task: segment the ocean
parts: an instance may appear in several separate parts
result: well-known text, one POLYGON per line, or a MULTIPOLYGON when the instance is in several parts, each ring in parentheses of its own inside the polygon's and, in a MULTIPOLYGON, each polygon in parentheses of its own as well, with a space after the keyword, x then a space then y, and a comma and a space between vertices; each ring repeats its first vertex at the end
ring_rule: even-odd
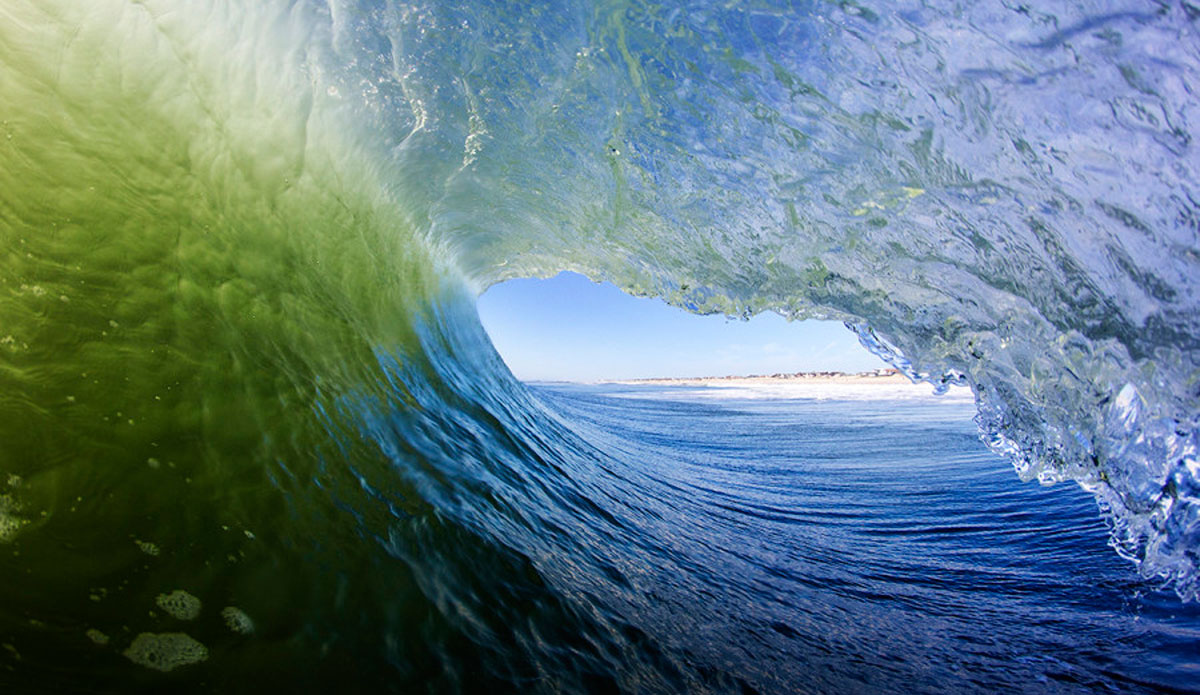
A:
MULTIPOLYGON (((17 581, 6 596, 11 658, 0 678, 7 692, 256 691, 264 680, 298 691, 630 693, 1200 693, 1200 607, 1145 579, 1107 547, 1109 534, 1093 498, 1073 484, 1022 484, 1006 461, 980 443, 970 394, 837 385, 782 397, 778 388, 532 384, 527 395, 562 441, 492 443, 510 456, 500 468, 464 452, 421 470, 404 451, 388 454, 404 486, 378 487, 360 470, 348 482, 376 503, 367 505, 314 478, 345 518, 306 526, 303 508, 320 506, 273 475, 285 505, 250 528, 210 528, 225 556, 196 540, 166 541, 160 528, 144 531, 162 547, 131 537, 99 551, 142 557, 134 571, 97 579, 73 604, 56 605, 71 573, 90 569, 61 563, 59 585, 17 581), (156 636, 187 634, 195 644, 158 643, 135 655, 136 633, 156 636), (170 611, 167 588, 195 597, 195 617, 170 611)), ((37 549, 21 543, 4 565, 11 578, 48 555, 80 557, 66 537, 62 549, 37 549)))
POLYGON ((1200 171, 1192 124, 1200 120, 1200 13, 1191 1, 964 3, 953 0, 553 1, 313 0, 2 0, 0 27, 0 690, 7 692, 239 692, 269 684, 298 691, 557 692, 1140 690, 1192 687, 1200 559, 1200 171), (492 284, 566 270, 696 313, 840 320, 889 365, 932 389, 969 389, 971 397, 918 412, 905 404, 802 402, 608 388, 525 386, 508 371, 480 325, 474 301, 492 284))
POLYGON ((610 476, 590 476, 608 515, 623 522, 619 539, 594 552, 633 575, 595 592, 613 614, 635 619, 648 634, 719 676, 695 690, 795 693, 1195 692, 1200 686, 1200 610, 1141 580, 1106 547, 1108 534, 1091 497, 1074 486, 1022 485, 1006 462, 979 443, 970 398, 842 399, 836 388, 822 398, 786 399, 712 388, 543 385, 534 392, 615 455, 610 476))

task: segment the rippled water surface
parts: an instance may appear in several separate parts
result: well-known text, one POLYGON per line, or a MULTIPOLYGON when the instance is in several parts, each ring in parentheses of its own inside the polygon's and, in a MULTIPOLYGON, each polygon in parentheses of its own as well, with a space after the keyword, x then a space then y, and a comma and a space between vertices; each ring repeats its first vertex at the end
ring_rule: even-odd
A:
POLYGON ((1022 485, 1013 479, 1007 465, 978 442, 969 401, 918 401, 725 399, 699 388, 543 386, 536 394, 610 446, 616 462, 600 504, 624 521, 623 545, 607 548, 639 571, 612 587, 619 610, 632 612, 655 636, 768 692, 1195 692, 1200 666, 1200 613, 1141 583, 1127 565, 1105 550, 1106 533, 1092 498, 1073 486, 1022 485))

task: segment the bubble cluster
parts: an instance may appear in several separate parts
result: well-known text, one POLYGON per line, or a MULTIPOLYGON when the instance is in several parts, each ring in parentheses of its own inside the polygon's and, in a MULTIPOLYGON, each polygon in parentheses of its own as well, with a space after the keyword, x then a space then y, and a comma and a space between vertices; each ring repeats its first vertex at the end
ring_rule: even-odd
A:
POLYGON ((135 539, 135 543, 142 552, 151 556, 158 556, 160 553, 160 549, 155 543, 146 541, 138 540, 135 539))
POLYGON ((192 620, 199 616, 201 609, 201 601, 196 597, 182 590, 176 590, 168 594, 160 594, 156 599, 157 605, 173 617, 180 620, 192 620))
POLYGON ((136 664, 159 671, 167 672, 179 667, 202 662, 208 659, 208 651, 205 646, 185 633, 142 633, 137 636, 123 655, 136 664))
POLYGON ((239 634, 249 634, 253 632, 254 628, 253 622, 247 614, 240 609, 232 606, 222 608, 221 615, 224 620, 227 627, 232 631, 239 634))
POLYGON ((92 628, 87 630, 85 634, 88 638, 90 640, 94 643, 101 646, 107 645, 110 639, 106 634, 96 629, 92 628))
POLYGON ((18 530, 27 522, 15 514, 19 509, 19 504, 9 495, 0 495, 0 543, 9 541, 15 536, 18 530))

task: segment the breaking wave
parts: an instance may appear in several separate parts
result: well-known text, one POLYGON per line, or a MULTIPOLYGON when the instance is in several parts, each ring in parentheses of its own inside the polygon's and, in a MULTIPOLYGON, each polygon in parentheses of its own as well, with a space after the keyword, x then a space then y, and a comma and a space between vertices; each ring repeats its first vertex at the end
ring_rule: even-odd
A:
MULTIPOLYGON (((478 544, 486 508, 503 509, 524 471, 590 446, 511 378, 486 341, 472 309, 473 296, 497 281, 573 270, 696 312, 843 319, 871 349, 915 379, 972 387, 984 441, 1012 461, 1022 479, 1073 480, 1095 495, 1111 524, 1113 548, 1190 601, 1200 593, 1200 305, 1200 196, 1191 122, 1200 117, 1200 11, 1185 1, 962 5, 949 2, 765 2, 668 5, 629 1, 532 3, 271 2, 14 0, 0 6, 0 468, 9 478, 0 501, 0 542, 20 543, 31 578, 69 568, 82 592, 171 544, 179 570, 210 576, 210 558, 240 558, 252 536, 316 563, 335 563, 346 543, 375 543, 419 566, 423 543, 478 544), (72 537, 69 547, 126 545, 102 561, 50 542, 72 537)), ((340 610, 366 610, 372 599, 423 590, 417 573, 346 598, 340 610)), ((59 611, 61 595, 32 579, 22 590, 30 613, 59 611)), ((547 511, 587 504, 583 492, 545 489, 547 511)), ((481 548, 471 561, 520 575, 520 563, 481 548)), ((263 555, 257 570, 287 562, 263 555)), ((147 597, 176 587, 146 584, 147 597)))

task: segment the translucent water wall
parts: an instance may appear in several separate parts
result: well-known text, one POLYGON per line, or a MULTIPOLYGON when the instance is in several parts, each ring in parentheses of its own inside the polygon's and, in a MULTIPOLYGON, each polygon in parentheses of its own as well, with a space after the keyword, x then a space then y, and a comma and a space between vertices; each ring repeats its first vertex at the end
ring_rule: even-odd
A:
MULTIPOLYGON (((377 378, 381 351, 436 365, 464 358, 421 331, 475 331, 461 312, 438 313, 440 298, 507 278, 576 270, 695 311, 842 318, 871 347, 916 378, 967 383, 975 390, 983 436, 1027 478, 1076 481, 1096 494, 1112 523, 1114 547, 1187 598, 1197 597, 1200 530, 1197 363, 1198 194, 1191 120, 1196 119, 1197 11, 1189 3, 1042 3, 1026 5, 828 2, 667 5, 633 2, 536 3, 517 11, 489 3, 16 2, 1 9, 0 228, 5 247, 0 337, 5 356, 6 465, 26 476, 66 461, 100 466, 120 450, 135 460, 164 460, 154 449, 207 437, 209 458, 237 443, 270 459, 275 447, 312 438, 336 399, 377 378)), ((0 499, 0 534, 11 536, 32 523, 17 493, 0 499)), ((465 393, 508 376, 430 387, 465 393)), ((422 378, 434 382, 472 369, 431 369, 422 378)))

